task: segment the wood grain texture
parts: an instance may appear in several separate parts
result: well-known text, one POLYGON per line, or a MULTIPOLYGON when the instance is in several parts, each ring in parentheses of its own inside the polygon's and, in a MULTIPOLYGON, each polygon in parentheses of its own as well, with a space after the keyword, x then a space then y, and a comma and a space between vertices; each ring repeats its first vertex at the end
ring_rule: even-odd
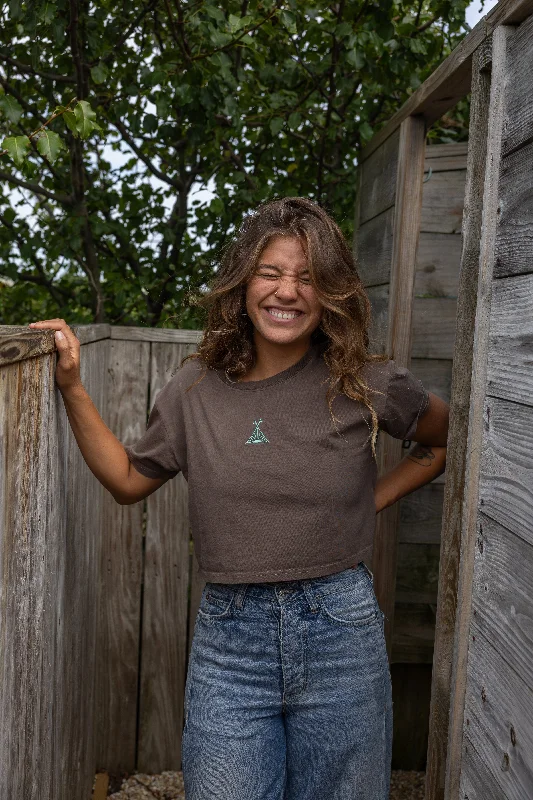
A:
MULTIPOLYGON (((415 268, 421 212, 425 145, 425 131, 423 119, 410 117, 402 123, 400 130, 396 187, 394 233, 389 298, 388 322, 385 341, 386 351, 399 365, 408 366, 411 348, 412 304, 415 268)), ((397 504, 383 510, 377 517, 374 541, 373 566, 375 591, 381 608, 385 615, 385 635, 390 656, 392 644, 397 550, 397 533, 399 518, 399 508, 397 504)), ((397 464, 401 456, 401 442, 387 435, 381 444, 379 452, 379 474, 385 474, 397 464)))
POLYGON ((201 599, 203 590, 206 582, 200 575, 198 564, 194 551, 194 546, 191 541, 191 574, 190 595, 189 614, 188 637, 188 655, 190 655, 190 650, 192 643, 197 614, 201 599))
POLYGON ((487 396, 484 406, 484 430, 479 489, 479 506, 483 512, 521 537, 526 541, 533 545, 533 405, 525 406, 487 396))
POLYGON ((453 234, 448 234, 421 232, 420 235, 416 266, 414 292, 416 297, 457 297, 462 245, 461 235, 453 234))
POLYGON ((361 225, 394 205, 395 201, 398 160, 399 132, 395 132, 389 139, 384 142, 382 147, 375 151, 360 167, 362 173, 361 178, 359 209, 359 224, 361 225))
POLYGON ((392 207, 362 225, 357 233, 358 272, 365 287, 371 287, 389 282, 392 251, 394 216, 394 208, 392 207))
POLYGON ((62 484, 56 437, 57 411, 55 402, 53 355, 38 357, 0 368, 0 451, 2 488, 0 492, 0 706, 0 754, 2 766, 0 773, 0 796, 37 800, 41 798, 67 798, 66 791, 56 784, 61 778, 60 749, 64 704, 55 684, 57 672, 61 673, 61 642, 56 647, 56 614, 60 617, 64 613, 60 548, 65 535, 65 523, 62 503, 58 501, 62 484))
POLYGON ((466 169, 466 157, 468 153, 468 141, 463 141, 465 142, 434 144, 428 145, 426 148, 425 159, 446 159, 450 158, 455 159, 463 159, 463 164, 462 168, 466 169))
POLYGON ((445 233, 452 234, 461 232, 465 190, 466 170, 437 172, 423 185, 423 200, 420 232, 445 233))
POLYGON ((415 376, 420 379, 427 389, 440 397, 448 403, 450 402, 451 393, 452 371, 452 360, 448 359, 420 359, 413 357, 411 360, 410 369, 415 376))
MULTIPOLYGON (((396 603, 395 608, 394 630, 391 663, 420 663, 431 664, 433 659, 433 647, 435 631, 435 615, 436 609, 434 605, 426 603, 418 604, 409 603, 405 604, 396 603)), ((429 718, 429 706, 427 710, 429 718)))
POLYGON ((533 98, 529 76, 533 59, 533 9, 532 16, 522 22, 514 34, 510 49, 510 55, 505 87, 506 95, 506 112, 504 118, 503 130, 502 151, 504 155, 515 150, 525 143, 533 141, 533 98))
POLYGON ((488 373, 488 394, 527 405, 533 404, 533 377, 531 367, 533 343, 533 275, 493 281, 492 296, 488 373))
POLYGON ((455 339, 457 300, 453 298, 425 298, 415 297, 412 302, 412 357, 420 359, 452 359, 455 339))
MULTIPOLYGON (((479 242, 479 266, 475 322, 472 327, 471 308, 466 310, 466 318, 461 321, 475 331, 471 355, 459 356, 463 361, 463 369, 472 363, 467 447, 465 461, 458 459, 464 476, 464 489, 459 485, 459 497, 463 502, 460 525, 461 541, 456 611, 450 603, 455 597, 457 567, 456 530, 443 530, 443 545, 451 555, 446 560, 446 568, 451 574, 443 573, 439 586, 448 594, 446 611, 442 618, 443 628, 449 632, 445 647, 439 647, 436 640, 434 664, 445 688, 439 699, 440 713, 440 738, 449 719, 445 796, 446 800, 456 800, 459 795, 464 709, 471 609, 473 570, 477 525, 478 492, 482 441, 484 400, 486 388, 491 287, 492 283, 499 188, 498 189, 503 117, 505 101, 505 81, 508 39, 514 33, 511 27, 499 27, 493 34, 492 78, 490 88, 489 117, 487 125, 486 156, 481 151, 476 160, 480 169, 483 161, 486 163, 480 238, 477 225, 476 200, 471 193, 480 190, 479 182, 471 181, 469 188, 469 204, 474 207, 474 224, 466 234, 465 239, 476 236, 479 242), (446 706, 448 699, 449 673, 446 669, 453 652, 449 718, 446 706), (453 650, 451 646, 451 631, 455 612, 455 640, 453 650), (451 541, 447 542, 447 534, 451 534, 451 541)), ((486 100, 486 73, 479 72, 479 84, 473 88, 486 100)), ((483 148, 485 123, 482 123, 476 146, 483 148)), ((454 492, 454 483, 460 475, 452 473, 450 492, 454 492)), ((472 346, 470 336, 467 331, 462 346, 467 341, 472 346)), ((485 112, 481 107, 478 111, 481 123, 485 112)), ((445 747, 445 740, 440 739, 441 753, 445 747)), ((463 447, 465 429, 460 431, 463 447)), ((449 497, 453 510, 456 501, 449 497)), ((475 253, 475 240, 470 246, 475 253)))
MULTIPOLYGON (((493 796, 507 800, 523 800, 530 796, 533 779, 533 692, 531 686, 526 684, 515 668, 510 666, 503 654, 498 652, 481 632, 473 619, 471 630, 468 670, 468 684, 465 702, 465 727, 469 742, 487 768, 492 782, 500 790, 493 796)), ((468 761, 464 760, 462 772, 468 777, 468 761)))
POLYGON ((386 349, 388 321, 389 319, 389 284, 371 287, 365 289, 371 304, 371 322, 369 332, 369 351, 375 353, 384 353, 386 349))
MULTIPOLYGON (((496 278, 533 272, 533 142, 503 159, 500 180, 500 188, 498 230, 494 274, 496 278)), ((533 137, 533 123, 531 133, 533 137)))
POLYGON ((498 26, 519 24, 533 14, 533 0, 500 0, 440 65, 409 98, 372 139, 363 150, 361 160, 366 160, 395 132, 406 118, 412 115, 422 115, 428 127, 470 92, 472 79, 472 57, 476 51, 498 26))
POLYGON ((396 601, 404 604, 408 603, 419 604, 423 603, 436 605, 437 599, 438 572, 439 564, 439 544, 404 543, 398 546, 396 585, 396 601))
MULTIPOLYGON (((440 800, 444 797, 453 663, 462 525, 462 509, 466 463, 466 444, 468 432, 471 389, 472 355, 473 351, 483 202, 483 190, 486 168, 486 161, 490 76, 481 69, 481 52, 475 52, 473 65, 469 147, 463 218, 462 252, 459 279, 453 364, 445 491, 443 504, 438 596, 427 768, 426 773, 426 800, 440 800)), ((459 696, 455 709, 455 737, 461 729, 456 726, 462 708, 459 696)), ((456 741, 455 758, 460 760, 461 744, 456 741)), ((457 797, 455 790, 447 795, 450 800, 457 797)))
POLYGON ((197 344, 202 335, 202 331, 190 330, 136 327, 120 326, 111 326, 111 339, 144 342, 166 342, 180 344, 197 344))
POLYGON ((0 326, 0 367, 30 358, 54 352, 55 348, 55 343, 53 333, 43 332, 37 332, 22 326, 0 326))
MULTIPOLYGON (((139 735, 137 769, 142 772, 152 774, 181 769, 181 741, 183 722, 183 701, 187 660, 187 627, 189 572, 189 524, 187 484, 182 474, 178 475, 148 497, 144 569, 143 614, 141 661, 139 735)), ((152 343, 151 348, 150 403, 151 409, 158 393, 178 369, 183 358, 195 349, 193 345, 161 343, 152 343)))
MULTIPOLYGON (((105 493, 103 505, 104 518, 102 536, 99 591, 101 599, 97 632, 97 696, 96 723, 99 734, 96 766, 112 772, 133 772, 135 764, 140 617, 143 529, 143 503, 123 506, 117 504, 110 494, 105 493)), ((109 340, 109 360, 106 377, 107 395, 106 424, 123 444, 134 444, 146 430, 149 372, 149 342, 109 340)))
POLYGON ((475 552, 473 614, 478 630, 505 659, 529 687, 533 687, 533 606, 531 599, 533 595, 533 546, 481 512, 478 522, 478 535, 475 552))
POLYGON ((429 544, 440 544, 442 520, 442 509, 444 493, 444 484, 432 482, 424 486, 400 500, 400 519, 398 533, 398 540, 401 549, 402 543, 429 544))
MULTIPOLYGON (((62 776, 61 780, 67 795, 84 800, 94 778, 96 754, 95 702, 96 635, 99 571, 102 534, 104 489, 86 465, 70 427, 61 397, 56 388, 56 399, 61 412, 59 416, 61 426, 58 432, 59 442, 64 441, 62 470, 65 482, 64 508, 65 522, 65 537, 61 545, 62 560, 64 608, 63 617, 57 621, 62 641, 62 673, 57 673, 57 691, 61 693, 66 708, 61 731, 62 776)), ((106 399, 106 385, 103 379, 108 355, 108 341, 95 340, 81 346, 80 369, 82 381, 100 414, 105 415, 106 399)))

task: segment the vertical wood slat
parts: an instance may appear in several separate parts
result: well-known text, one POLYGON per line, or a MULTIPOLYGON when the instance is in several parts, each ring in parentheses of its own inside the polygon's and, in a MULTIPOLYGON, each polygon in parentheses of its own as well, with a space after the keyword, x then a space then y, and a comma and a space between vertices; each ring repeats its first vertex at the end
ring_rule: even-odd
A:
POLYGON ((468 433, 475 314, 476 310, 482 212, 483 208, 483 187, 485 176, 490 79, 489 73, 482 71, 484 49, 475 53, 473 63, 470 132, 463 227, 463 243, 457 305, 457 318, 450 407, 450 421, 447 453, 446 480, 442 519, 439 582, 433 665, 432 695, 430 713, 428 756, 426 771, 426 800, 442 800, 444 792, 450 699, 450 691, 456 614, 462 506, 465 475, 465 443, 468 433))
MULTIPOLYGON (((61 501, 50 504, 50 497, 57 501, 62 479, 55 440, 56 414, 54 390, 54 356, 47 355, 0 368, 0 447, 2 490, 0 557, 0 719, 0 796, 36 800, 41 797, 52 797, 57 787, 57 778, 54 774, 60 743, 58 721, 62 719, 63 705, 61 696, 54 698, 54 678, 56 665, 55 610, 62 610, 62 589, 57 567, 58 541, 64 536, 64 515, 61 501)), ((58 798, 66 797, 59 789, 58 798)))
MULTIPOLYGON (((412 308, 416 258, 421 214, 425 147, 425 126, 422 118, 409 117, 401 123, 400 129, 396 186, 394 228, 386 348, 387 353, 401 366, 409 366, 412 324, 412 308)), ((385 636, 390 657, 392 644, 397 553, 397 533, 399 521, 399 505, 395 504, 379 513, 376 519, 373 559, 374 586, 380 606, 385 615, 385 636)), ((379 473, 383 474, 393 468, 400 460, 402 442, 387 435, 381 443, 379 454, 379 473)))
POLYGON ((509 26, 500 26, 493 32, 493 50, 487 142, 486 170, 484 184, 478 283, 472 361, 472 370, 465 473, 464 497, 461 524, 461 539, 455 632, 450 699, 450 709, 444 799, 457 800, 460 796, 460 779, 462 760, 463 727, 470 625, 472 602, 474 553, 477 529, 477 517, 480 465, 483 431, 483 416, 487 377, 488 337, 495 244, 497 225, 498 189, 501 155, 507 46, 508 39, 514 29, 509 26))
MULTIPOLYGON (((94 643, 98 521, 95 512, 101 487, 85 465, 69 428, 60 394, 55 382, 56 359, 52 334, 21 330, 21 341, 31 356, 0 369, 0 719, 0 797, 65 800, 87 800, 94 778, 94 643)), ((102 342, 83 354, 82 378, 94 392, 97 405, 101 405, 103 386, 99 378, 102 342)), ((14 325, 11 331, 3 330, 2 341, 14 336, 2 350, 11 352, 18 332, 14 325)))
MULTIPOLYGON (((98 734, 97 769, 103 768, 113 772, 133 772, 135 768, 137 725, 138 681, 142 555, 143 503, 121 506, 106 492, 104 498, 99 594, 100 600, 97 639, 97 705, 95 718, 98 734)), ((104 379, 107 391, 106 424, 123 444, 135 444, 145 431, 148 395, 150 344, 145 342, 114 340, 109 341, 109 364, 104 379)))
MULTIPOLYGON (((183 699, 188 650, 187 629, 190 537, 187 498, 187 484, 182 475, 178 475, 147 498, 147 522, 144 566, 143 621, 142 630, 138 770, 142 772, 159 773, 165 770, 179 770, 181 766, 181 741, 183 721, 183 699)), ((150 410, 158 393, 179 367, 183 358, 195 349, 193 345, 151 343, 150 410)))
MULTIPOLYGON (((62 543, 64 582, 64 615, 58 626, 58 632, 62 630, 64 662, 62 671, 57 670, 56 694, 63 697, 65 709, 59 757, 63 766, 61 773, 62 790, 67 797, 86 800, 88 791, 94 780, 96 733, 94 723, 96 650, 95 646, 98 597, 97 592, 104 489, 88 468, 70 428, 59 391, 56 388, 57 401, 61 408, 62 429, 58 437, 67 444, 64 451, 65 501, 65 537, 62 543)), ((81 344, 80 369, 82 381, 100 414, 105 414, 105 383, 103 376, 108 354, 108 341, 97 341, 90 344, 81 344)))

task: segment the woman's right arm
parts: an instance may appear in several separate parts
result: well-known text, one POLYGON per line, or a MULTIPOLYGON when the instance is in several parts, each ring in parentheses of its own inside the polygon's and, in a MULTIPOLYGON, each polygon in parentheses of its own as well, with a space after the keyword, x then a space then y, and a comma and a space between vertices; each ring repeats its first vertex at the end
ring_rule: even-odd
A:
POLYGON ((29 325, 32 330, 52 329, 56 331, 55 336, 56 346, 59 352, 59 357, 56 369, 56 380, 62 395, 71 428, 83 457, 89 468, 100 482, 111 494, 118 503, 123 505, 136 503, 149 495, 166 482, 167 478, 153 479, 140 474, 131 463, 122 444, 105 424, 81 381, 80 372, 80 342, 62 318, 42 321, 29 325))

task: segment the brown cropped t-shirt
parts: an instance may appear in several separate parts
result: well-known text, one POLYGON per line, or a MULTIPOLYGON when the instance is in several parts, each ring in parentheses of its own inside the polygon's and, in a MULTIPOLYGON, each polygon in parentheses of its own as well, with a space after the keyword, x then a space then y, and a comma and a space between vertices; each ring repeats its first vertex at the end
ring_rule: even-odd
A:
MULTIPOLYGON (((151 478, 172 478, 181 470, 188 482, 190 524, 201 574, 209 582, 242 583, 294 580, 322 576, 341 571, 363 560, 370 566, 376 513, 374 497, 377 470, 370 447, 371 419, 367 407, 342 395, 333 400, 336 428, 332 422, 326 398, 328 370, 319 347, 312 346, 300 361, 276 375, 260 381, 232 382, 222 371, 206 369, 199 360, 187 361, 157 394, 145 433, 136 444, 125 449, 136 471, 151 478), (187 392, 187 388, 205 371, 202 381, 187 392)), ((392 361, 366 364, 361 371, 368 385, 382 393, 370 396, 382 430, 399 439, 411 439, 430 398, 427 391, 411 372, 392 361)))

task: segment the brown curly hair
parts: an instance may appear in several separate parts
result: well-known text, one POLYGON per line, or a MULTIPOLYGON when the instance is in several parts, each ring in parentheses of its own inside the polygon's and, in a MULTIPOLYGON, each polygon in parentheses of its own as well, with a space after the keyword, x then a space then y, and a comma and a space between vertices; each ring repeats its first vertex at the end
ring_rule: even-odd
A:
POLYGON ((209 368, 221 369, 238 378, 246 374, 254 366, 255 354, 252 322, 246 313, 246 287, 268 242, 275 236, 286 235, 299 237, 306 252, 311 283, 323 308, 321 323, 312 335, 312 342, 323 345, 323 356, 329 371, 327 402, 335 426, 336 420, 332 408, 333 399, 341 393, 369 408, 372 420, 371 445, 374 458, 378 427, 378 419, 369 397, 372 391, 358 374, 366 362, 389 360, 387 356, 368 353, 371 312, 370 303, 357 271, 353 255, 338 225, 317 203, 303 197, 287 197, 266 202, 246 216, 221 258, 220 265, 207 293, 194 299, 195 304, 207 310, 207 321, 197 351, 183 359, 198 358, 209 368))

